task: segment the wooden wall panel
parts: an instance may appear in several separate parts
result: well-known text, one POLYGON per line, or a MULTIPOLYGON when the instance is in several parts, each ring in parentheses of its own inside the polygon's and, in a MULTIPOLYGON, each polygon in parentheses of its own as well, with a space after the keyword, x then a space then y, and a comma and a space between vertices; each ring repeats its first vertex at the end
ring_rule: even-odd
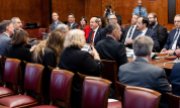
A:
POLYGON ((89 19, 93 16, 102 16, 103 15, 102 12, 103 14, 102 9, 102 1, 100 0, 84 0, 86 1, 85 4, 85 16, 89 19))
MULTIPOLYGON (((4 0, 0 0, 0 8, 1 6, 0 13, 0 20, 9 19, 10 19, 15 16, 21 17, 19 18, 24 22, 36 22, 40 24, 42 23, 42 16, 43 18, 42 13, 42 5, 44 5, 42 1, 44 1, 42 0, 9 0, 11 1, 4 0)), ((45 16, 43 19, 46 19, 45 16)), ((49 22, 44 22, 47 23, 49 22)), ((45 23, 44 25, 46 25, 45 23)), ((44 0, 45 1, 47 0, 44 0)))
POLYGON ((67 17, 69 13, 73 13, 75 16, 78 23, 80 19, 80 18, 85 15, 85 1, 87 0, 52 0, 52 11, 58 12, 60 16, 60 20, 63 21, 67 21, 67 17))

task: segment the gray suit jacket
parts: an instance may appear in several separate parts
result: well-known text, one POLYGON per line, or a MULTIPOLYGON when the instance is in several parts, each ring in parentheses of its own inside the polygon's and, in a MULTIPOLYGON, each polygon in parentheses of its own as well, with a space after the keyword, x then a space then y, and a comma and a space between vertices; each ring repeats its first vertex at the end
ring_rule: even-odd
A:
POLYGON ((3 32, 0 36, 0 55, 4 55, 6 50, 9 46, 10 44, 11 38, 9 37, 4 33, 3 32))
POLYGON ((170 92, 171 90, 170 86, 169 85, 168 81, 166 77, 165 71, 161 68, 154 66, 150 64, 143 58, 137 58, 135 61, 128 63, 119 67, 119 72, 118 74, 119 80, 121 83, 133 86, 136 86, 143 87, 159 91, 160 92, 170 92))

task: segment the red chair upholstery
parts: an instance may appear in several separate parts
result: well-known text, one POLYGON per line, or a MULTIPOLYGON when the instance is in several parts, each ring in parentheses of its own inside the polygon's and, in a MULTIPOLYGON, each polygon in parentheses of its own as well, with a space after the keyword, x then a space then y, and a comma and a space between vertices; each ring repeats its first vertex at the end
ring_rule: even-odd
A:
MULTIPOLYGON (((50 91, 51 98, 52 102, 50 102, 57 106, 65 108, 70 108, 70 102, 71 90, 72 80, 74 75, 73 73, 66 70, 64 70, 54 69, 52 72, 51 76, 50 91)), ((34 107, 33 108, 54 108, 55 106, 46 105, 46 107, 43 105, 34 107)))
POLYGON ((160 93, 150 89, 139 87, 130 86, 126 86, 125 92, 124 95, 124 108, 158 108, 159 104, 160 97, 161 95, 160 93))
POLYGON ((82 106, 80 107, 85 108, 107 108, 108 98, 110 90, 110 86, 111 82, 107 80, 101 78, 95 77, 86 77, 83 84, 83 88, 82 101, 82 106))
POLYGON ((5 62, 3 75, 3 79, 4 83, 5 83, 3 87, 0 87, 0 97, 3 97, 12 95, 16 92, 13 91, 16 91, 17 93, 18 89, 18 82, 20 70, 20 63, 21 61, 17 59, 9 58, 7 58, 5 62), (7 83, 7 88, 6 86, 7 83))
POLYGON ((25 73, 24 89, 28 92, 26 92, 24 95, 17 95, 6 97, 0 99, 0 105, 6 106, 9 107, 14 107, 12 108, 17 107, 26 108, 30 106, 35 105, 39 102, 38 101, 36 98, 32 98, 31 96, 25 95, 27 93, 27 94, 30 93, 34 95, 35 97, 36 95, 38 99, 40 97, 38 97, 41 92, 41 87, 42 73, 44 68, 43 66, 39 64, 35 64, 27 63, 25 73))

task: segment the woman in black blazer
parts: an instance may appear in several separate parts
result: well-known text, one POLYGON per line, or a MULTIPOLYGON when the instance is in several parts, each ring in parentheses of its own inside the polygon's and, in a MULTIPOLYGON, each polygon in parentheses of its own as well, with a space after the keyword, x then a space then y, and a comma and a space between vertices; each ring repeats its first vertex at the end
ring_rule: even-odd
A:
POLYGON ((82 80, 76 73, 78 72, 87 75, 99 76, 101 71, 101 66, 99 54, 97 52, 94 47, 91 47, 93 49, 89 49, 90 47, 86 47, 85 50, 87 49, 87 51, 82 50, 83 47, 86 43, 84 34, 85 33, 81 30, 74 29, 76 30, 72 30, 66 35, 64 43, 64 49, 61 55, 60 63, 59 66, 60 68, 69 70, 75 73, 74 80, 73 78, 72 96, 71 100, 72 99, 71 104, 74 108, 78 108, 80 107, 81 97, 82 80))
POLYGON ((27 43, 28 34, 25 30, 19 29, 20 30, 15 30, 15 32, 12 38, 10 47, 8 48, 5 55, 8 57, 20 59, 20 60, 30 62, 31 60, 31 54, 28 48, 26 47, 27 43))

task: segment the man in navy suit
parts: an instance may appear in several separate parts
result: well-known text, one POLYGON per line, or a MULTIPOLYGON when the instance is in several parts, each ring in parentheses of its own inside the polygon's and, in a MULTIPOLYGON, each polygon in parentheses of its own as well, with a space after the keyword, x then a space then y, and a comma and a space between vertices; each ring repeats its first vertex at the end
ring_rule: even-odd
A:
POLYGON ((52 15, 52 19, 53 21, 51 25, 50 26, 50 30, 52 31, 56 29, 59 24, 63 24, 61 23, 63 22, 59 21, 59 16, 57 12, 53 12, 52 15))
MULTIPOLYGON (((180 14, 177 14, 174 19, 174 21, 175 29, 174 29, 170 32, 166 43, 164 47, 161 52, 163 53, 174 54, 172 53, 176 52, 176 50, 179 50, 180 46, 180 14)), ((178 56, 179 54, 178 55, 179 51, 177 51, 177 52, 178 56)))
POLYGON ((138 15, 133 14, 131 20, 131 25, 126 28, 125 29, 123 40, 125 45, 131 47, 132 47, 133 40, 134 40, 136 36, 137 38, 137 34, 138 35, 140 31, 138 30, 137 29, 137 25, 136 24, 139 17, 138 15))
POLYGON ((149 24, 149 22, 148 18, 144 17, 139 17, 137 21, 137 29, 141 32, 137 35, 140 36, 147 36, 152 38, 154 42, 154 44, 153 51, 156 52, 160 51, 160 46, 158 40, 157 33, 153 31, 153 30, 148 28, 149 24))
POLYGON ((14 32, 14 27, 11 21, 12 20, 6 20, 2 21, 0 25, 1 25, 2 31, 3 32, 0 36, 0 55, 5 55, 5 51, 6 51, 10 44, 11 38, 11 36, 14 32))
POLYGON ((75 15, 71 13, 68 15, 68 21, 67 26, 68 24, 69 29, 77 29, 79 27, 78 23, 76 23, 75 19, 75 15))
POLYGON ((87 42, 87 43, 91 44, 95 46, 98 42, 104 38, 105 36, 104 37, 101 33, 101 28, 99 26, 98 21, 99 21, 97 17, 92 17, 90 20, 90 24, 91 30, 88 37, 87 42))

